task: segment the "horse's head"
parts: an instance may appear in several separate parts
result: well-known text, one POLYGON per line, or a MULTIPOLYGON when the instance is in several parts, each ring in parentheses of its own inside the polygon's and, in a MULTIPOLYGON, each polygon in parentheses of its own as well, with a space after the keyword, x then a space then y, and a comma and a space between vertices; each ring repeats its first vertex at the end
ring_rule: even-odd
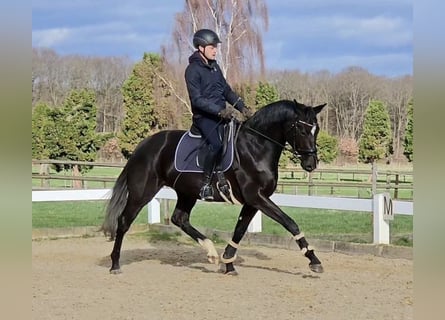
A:
POLYGON ((288 128, 286 132, 286 140, 292 148, 295 155, 300 159, 300 163, 303 169, 309 172, 313 171, 317 166, 318 159, 317 154, 316 140, 319 130, 317 115, 327 104, 323 104, 315 107, 312 107, 301 104, 294 100, 296 108, 296 116, 288 122, 288 128))

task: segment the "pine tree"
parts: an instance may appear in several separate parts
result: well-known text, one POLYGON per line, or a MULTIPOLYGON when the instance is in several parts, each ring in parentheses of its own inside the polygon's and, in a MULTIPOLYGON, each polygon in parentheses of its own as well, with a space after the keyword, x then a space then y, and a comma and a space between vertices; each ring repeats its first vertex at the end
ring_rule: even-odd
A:
POLYGON ((67 116, 65 112, 62 108, 59 107, 55 108, 51 108, 48 113, 48 121, 45 127, 45 147, 48 151, 48 158, 58 160, 75 160, 76 148, 76 144, 67 122, 67 116))
POLYGON ((48 159, 50 153, 46 145, 46 131, 50 121, 49 114, 51 109, 45 104, 41 103, 36 105, 33 111, 32 116, 32 159, 48 159))
POLYGON ((123 154, 127 159, 131 155, 137 144, 149 135, 162 129, 166 128, 168 123, 165 108, 154 100, 158 82, 155 75, 155 71, 161 67, 161 60, 159 55, 144 53, 143 60, 135 65, 132 73, 122 86, 125 115, 122 125, 121 132, 118 136, 120 146, 123 154))
POLYGON ((405 130, 404 145, 404 154, 410 163, 411 162, 413 161, 413 118, 414 114, 413 107, 413 102, 411 99, 408 104, 407 117, 407 121, 405 130))
POLYGON ((71 160, 80 161, 93 161, 96 159, 97 153, 102 144, 102 140, 96 131, 97 120, 97 109, 95 93, 91 90, 84 89, 82 90, 72 90, 65 101, 62 109, 65 115, 65 122, 68 138, 75 142, 75 149, 74 154, 68 154, 67 158, 71 160))
POLYGON ((360 138, 359 145, 359 161, 366 163, 373 163, 376 161, 385 157, 389 157, 392 151, 392 139, 390 119, 388 111, 385 105, 380 101, 375 100, 370 102, 365 113, 363 127, 363 132, 360 138))
POLYGON ((266 105, 276 101, 279 100, 279 96, 278 91, 276 87, 268 83, 259 82, 259 84, 256 90, 256 94, 255 101, 256 109, 258 109, 265 106, 266 105))

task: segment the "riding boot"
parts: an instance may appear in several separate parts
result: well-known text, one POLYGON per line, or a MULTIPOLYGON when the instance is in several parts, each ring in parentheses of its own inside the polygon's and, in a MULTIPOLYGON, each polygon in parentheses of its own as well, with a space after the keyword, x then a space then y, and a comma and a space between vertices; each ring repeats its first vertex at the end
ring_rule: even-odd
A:
POLYGON ((199 194, 201 198, 201 200, 210 201, 214 200, 213 195, 213 189, 211 184, 212 176, 213 175, 205 175, 204 184, 201 188, 199 194))
POLYGON ((204 164, 204 185, 202 186, 199 194, 201 198, 201 200, 204 200, 209 201, 214 200, 212 184, 211 185, 214 170, 215 166, 215 161, 218 153, 212 150, 209 150, 207 155, 206 156, 204 164))

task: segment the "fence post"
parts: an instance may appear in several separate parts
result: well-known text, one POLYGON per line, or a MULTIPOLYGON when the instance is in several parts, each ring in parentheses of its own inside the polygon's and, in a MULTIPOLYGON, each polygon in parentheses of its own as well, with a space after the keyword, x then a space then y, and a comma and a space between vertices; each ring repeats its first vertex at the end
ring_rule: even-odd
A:
POLYGON ((165 225, 169 225, 170 223, 170 218, 169 213, 170 215, 170 200, 168 199, 164 199, 160 201, 162 202, 161 203, 163 208, 163 220, 165 225))
POLYGON ((372 170, 371 174, 372 184, 372 195, 375 195, 377 191, 377 178, 378 180, 377 166, 374 160, 372 163, 372 170))
POLYGON ((250 223, 247 231, 251 233, 260 232, 262 232, 262 212, 260 211, 258 211, 253 218, 250 223))
POLYGON ((395 175, 395 182, 394 195, 394 199, 398 199, 398 193, 399 179, 399 175, 397 172, 395 175))
POLYGON ((312 194, 312 189, 313 181, 312 172, 309 172, 308 175, 308 195, 311 196, 312 194))
POLYGON ((383 193, 379 194, 375 194, 373 197, 373 244, 390 244, 390 237, 389 220, 393 220, 392 202, 389 193, 383 193))
POLYGON ((148 223, 150 224, 159 223, 161 222, 160 215, 160 204, 159 200, 155 199, 152 199, 148 204, 148 223))

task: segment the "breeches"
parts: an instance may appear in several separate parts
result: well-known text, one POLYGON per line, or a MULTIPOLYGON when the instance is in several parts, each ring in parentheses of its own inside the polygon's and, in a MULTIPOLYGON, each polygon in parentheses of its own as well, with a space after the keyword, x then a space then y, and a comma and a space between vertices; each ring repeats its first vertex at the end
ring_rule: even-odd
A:
POLYGON ((223 125, 220 121, 216 121, 212 119, 206 118, 201 118, 197 119, 194 119, 194 124, 200 131, 202 135, 206 140, 209 144, 209 151, 213 151, 213 152, 217 153, 221 150, 222 146, 222 142, 220 136, 220 131, 222 133, 223 125))

